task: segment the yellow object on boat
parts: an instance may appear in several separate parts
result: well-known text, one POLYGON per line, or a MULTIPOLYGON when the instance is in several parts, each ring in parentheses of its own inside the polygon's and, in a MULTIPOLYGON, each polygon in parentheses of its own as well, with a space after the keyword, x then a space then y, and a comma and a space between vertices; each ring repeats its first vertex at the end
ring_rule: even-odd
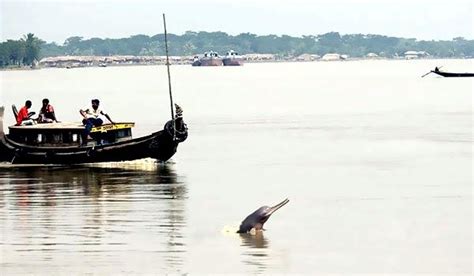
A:
POLYGON ((92 128, 91 133, 100 132, 105 132, 113 130, 128 129, 134 127, 135 124, 133 123, 118 123, 114 124, 107 124, 99 126, 92 128))

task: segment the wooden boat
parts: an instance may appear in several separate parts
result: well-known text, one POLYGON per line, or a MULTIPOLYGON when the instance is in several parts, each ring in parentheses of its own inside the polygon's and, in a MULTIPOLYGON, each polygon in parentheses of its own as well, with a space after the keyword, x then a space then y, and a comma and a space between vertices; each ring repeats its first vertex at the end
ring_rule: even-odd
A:
POLYGON ((239 66, 243 65, 243 57, 236 52, 232 50, 228 51, 222 60, 224 66, 239 66))
POLYGON ((135 123, 125 123, 108 124, 93 128, 91 132, 91 137, 86 146, 80 146, 82 141, 81 135, 85 127, 79 123, 62 123, 40 124, 28 126, 9 126, 9 134, 5 134, 3 129, 4 107, 0 107, 0 161, 9 162, 16 164, 74 164, 133 160, 145 158, 153 158, 161 161, 165 161, 171 158, 177 150, 178 144, 186 140, 188 134, 186 126, 179 111, 174 122, 177 127, 173 128, 173 120, 168 121, 162 130, 140 138, 132 139, 132 128, 135 123))
POLYGON ((440 71, 438 68, 434 68, 436 69, 429 72, 434 73, 444 77, 474 77, 474 73, 456 73, 440 71))

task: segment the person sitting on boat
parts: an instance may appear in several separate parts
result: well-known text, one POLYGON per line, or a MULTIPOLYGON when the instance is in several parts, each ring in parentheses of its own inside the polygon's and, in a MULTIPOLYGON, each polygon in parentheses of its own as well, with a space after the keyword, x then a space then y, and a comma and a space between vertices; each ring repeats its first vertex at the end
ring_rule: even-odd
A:
POLYGON ((433 71, 438 72, 440 71, 438 67, 435 67, 435 70, 433 71))
POLYGON ((114 123, 107 113, 100 109, 99 108, 100 101, 98 99, 94 99, 91 101, 92 107, 90 108, 81 109, 80 112, 84 119, 82 121, 85 126, 85 129, 82 136, 82 143, 83 145, 87 144, 87 139, 90 133, 92 128, 95 126, 99 126, 103 124, 103 120, 99 118, 100 114, 106 117, 113 125, 114 123))
POLYGON ((25 107, 24 105, 19 111, 16 119, 17 123, 16 125, 18 126, 23 125, 33 125, 34 123, 34 122, 30 117, 29 111, 28 111, 31 107, 32 106, 32 102, 29 100, 28 99, 25 103, 25 107))
POLYGON ((49 99, 45 98, 42 102, 42 107, 39 113, 38 122, 39 123, 49 123, 58 122, 55 115, 54 108, 49 103, 49 99))

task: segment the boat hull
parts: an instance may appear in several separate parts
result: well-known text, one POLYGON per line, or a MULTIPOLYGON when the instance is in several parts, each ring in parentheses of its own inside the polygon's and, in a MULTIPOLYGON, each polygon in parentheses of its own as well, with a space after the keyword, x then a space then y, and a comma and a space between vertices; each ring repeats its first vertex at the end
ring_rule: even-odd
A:
POLYGON ((222 59, 218 58, 211 58, 209 59, 201 59, 198 61, 196 61, 191 65, 196 66, 222 66, 223 64, 223 63, 222 59))
POLYGON ((223 61, 223 65, 226 66, 242 66, 243 64, 243 59, 235 58, 224 58, 223 61))
POLYGON ((135 160, 145 158, 153 158, 162 161, 166 161, 172 157, 176 152, 178 146, 178 142, 173 141, 170 136, 161 131, 143 139, 135 139, 122 144, 88 147, 72 149, 30 147, 13 142, 6 137, 2 141, 1 161, 6 161, 15 164, 73 164, 135 160))
POLYGON ((446 72, 436 71, 434 70, 430 72, 432 72, 436 74, 440 75, 444 77, 474 77, 474 73, 456 73, 446 72))

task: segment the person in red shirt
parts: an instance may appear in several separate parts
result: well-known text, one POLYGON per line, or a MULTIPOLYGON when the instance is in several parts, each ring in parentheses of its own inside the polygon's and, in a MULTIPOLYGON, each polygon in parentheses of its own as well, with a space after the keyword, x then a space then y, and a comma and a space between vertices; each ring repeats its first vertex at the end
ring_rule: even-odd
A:
POLYGON ((20 125, 32 125, 33 123, 33 121, 29 118, 29 114, 28 109, 31 108, 32 104, 33 103, 29 100, 28 99, 25 103, 25 106, 20 109, 19 111, 16 119, 18 127, 20 125))

